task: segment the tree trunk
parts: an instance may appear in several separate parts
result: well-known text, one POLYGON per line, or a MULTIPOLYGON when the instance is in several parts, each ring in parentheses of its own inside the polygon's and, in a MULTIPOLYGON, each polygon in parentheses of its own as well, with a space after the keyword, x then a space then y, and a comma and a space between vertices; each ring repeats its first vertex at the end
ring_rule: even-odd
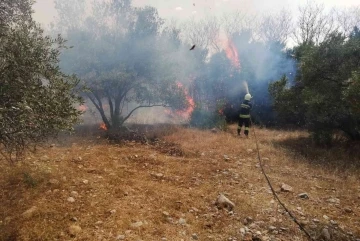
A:
POLYGON ((115 98, 115 105, 113 110, 114 110, 113 114, 111 116, 112 128, 115 129, 120 129, 123 123, 122 120, 120 113, 121 102, 121 98, 119 96, 116 100, 115 98))
POLYGON ((105 114, 102 104, 101 99, 94 94, 94 97, 89 94, 88 95, 88 96, 91 101, 99 112, 103 121, 105 125, 108 130, 112 127, 108 119, 105 114))

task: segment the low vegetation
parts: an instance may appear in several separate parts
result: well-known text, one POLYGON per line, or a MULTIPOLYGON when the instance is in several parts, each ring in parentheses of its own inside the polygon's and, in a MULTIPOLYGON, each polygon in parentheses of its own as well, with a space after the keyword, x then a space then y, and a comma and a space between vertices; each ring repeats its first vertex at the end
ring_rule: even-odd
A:
MULTIPOLYGON (((274 199, 259 167, 254 136, 248 139, 235 136, 236 126, 230 126, 228 132, 206 131, 173 126, 140 126, 136 128, 147 135, 147 143, 132 141, 112 143, 102 138, 103 132, 95 129, 92 136, 83 135, 62 138, 29 154, 26 162, 21 162, 12 167, 2 162, 0 177, 0 240, 90 240, 252 240, 256 236, 264 240, 307 240, 304 235, 274 199), (219 193, 224 193, 235 205, 234 211, 219 210, 214 204, 219 193)), ((359 148, 338 146, 332 149, 315 148, 307 133, 300 131, 281 131, 266 129, 256 129, 265 168, 278 195, 297 218, 317 240, 322 240, 325 226, 333 240, 353 240, 360 237, 359 200, 360 196, 359 175, 359 148), (280 192, 282 182, 292 187, 292 192, 280 192), (299 193, 306 193, 309 199, 301 199, 299 193)))

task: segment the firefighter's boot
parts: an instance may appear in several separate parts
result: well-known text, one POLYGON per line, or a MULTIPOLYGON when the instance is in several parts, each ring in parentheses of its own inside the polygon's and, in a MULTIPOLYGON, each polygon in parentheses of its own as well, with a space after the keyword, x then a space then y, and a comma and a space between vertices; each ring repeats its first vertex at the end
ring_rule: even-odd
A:
POLYGON ((250 128, 246 127, 244 133, 247 138, 249 134, 249 129, 250 128))

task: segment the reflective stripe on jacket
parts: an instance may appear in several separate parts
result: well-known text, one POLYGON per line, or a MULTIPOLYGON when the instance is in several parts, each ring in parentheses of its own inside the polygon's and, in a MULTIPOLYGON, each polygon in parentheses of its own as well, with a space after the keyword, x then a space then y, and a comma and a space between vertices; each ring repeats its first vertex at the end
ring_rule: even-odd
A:
POLYGON ((240 113, 239 117, 242 118, 250 118, 250 111, 252 107, 252 103, 251 105, 250 101, 245 100, 241 105, 240 113))

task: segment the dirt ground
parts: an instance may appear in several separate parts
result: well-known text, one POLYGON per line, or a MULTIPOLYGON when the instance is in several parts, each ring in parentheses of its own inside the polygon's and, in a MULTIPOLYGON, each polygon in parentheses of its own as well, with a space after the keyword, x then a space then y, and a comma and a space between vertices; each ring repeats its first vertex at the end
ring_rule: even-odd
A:
MULTIPOLYGON (((236 131, 234 125, 226 132, 213 132, 173 126, 140 127, 147 137, 145 142, 130 141, 113 142, 103 138, 104 134, 99 131, 82 130, 82 134, 64 138, 40 148, 34 153, 29 153, 24 161, 11 165, 2 159, 0 163, 0 240, 166 240, 170 241, 191 240, 309 240, 278 203, 271 192, 259 165, 253 131, 248 139, 234 135, 236 131), (232 211, 217 208, 215 202, 220 192, 236 204, 232 211)), ((360 152, 358 146, 342 144, 329 149, 314 147, 306 132, 256 129, 265 170, 278 196, 306 230, 316 240, 360 240, 360 152), (280 190, 282 184, 288 185, 289 191, 280 190)))

